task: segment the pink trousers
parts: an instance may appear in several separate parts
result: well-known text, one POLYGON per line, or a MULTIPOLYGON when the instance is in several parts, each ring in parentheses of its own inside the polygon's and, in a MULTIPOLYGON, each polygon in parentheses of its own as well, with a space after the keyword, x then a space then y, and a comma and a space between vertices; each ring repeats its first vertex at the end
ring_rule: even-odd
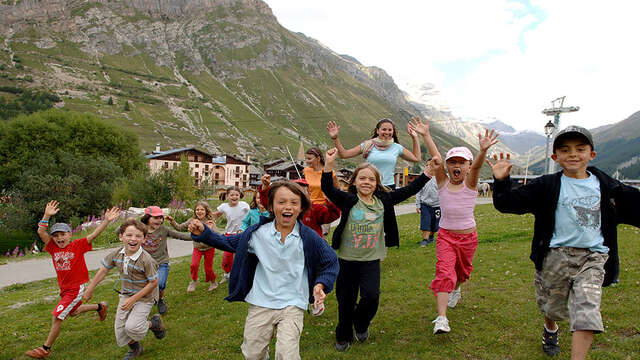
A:
POLYGON ((440 228, 436 242, 436 273, 435 278, 431 283, 429 287, 435 294, 442 292, 451 293, 455 288, 457 283, 462 283, 469 279, 471 273, 473 268, 472 263, 478 244, 478 240, 477 231, 466 234, 459 234, 440 228))

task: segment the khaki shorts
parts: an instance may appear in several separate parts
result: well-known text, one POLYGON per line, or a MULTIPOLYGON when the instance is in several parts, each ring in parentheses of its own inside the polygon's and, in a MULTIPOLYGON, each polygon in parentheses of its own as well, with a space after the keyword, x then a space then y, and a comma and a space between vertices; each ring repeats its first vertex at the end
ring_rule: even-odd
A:
POLYGON ((268 346, 273 336, 275 330, 277 327, 275 350, 275 360, 300 360, 299 347, 299 342, 303 327, 304 317, 304 311, 296 306, 288 306, 283 309, 272 309, 251 305, 249 307, 244 330, 244 339, 241 348, 244 358, 248 360, 264 360, 268 351, 268 346))
POLYGON ((602 285, 604 278, 604 265, 609 255, 590 251, 586 249, 561 247, 550 249, 543 262, 542 270, 537 270, 534 275, 537 305, 545 317, 555 321, 570 319, 570 331, 592 331, 596 333, 604 331, 600 310, 602 290, 602 285))

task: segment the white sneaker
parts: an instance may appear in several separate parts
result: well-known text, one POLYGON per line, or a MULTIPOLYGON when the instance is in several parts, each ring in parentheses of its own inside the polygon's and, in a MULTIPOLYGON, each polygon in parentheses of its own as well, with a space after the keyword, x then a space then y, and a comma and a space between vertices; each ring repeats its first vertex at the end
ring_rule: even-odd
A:
POLYGON ((217 281, 213 281, 212 283, 211 281, 210 287, 209 285, 208 291, 211 291, 217 289, 218 285, 218 282, 217 281))
POLYGON ((191 292, 195 291, 197 285, 197 281, 191 281, 188 286, 187 291, 187 292, 191 292))
POLYGON ((229 280, 230 276, 230 273, 226 273, 226 271, 223 275, 223 276, 220 282, 219 282, 220 284, 224 283, 229 280))
POLYGON ((450 332, 450 328, 448 320, 445 316, 438 316, 435 320, 431 321, 435 324, 434 327, 433 334, 449 333, 450 332))
POLYGON ((449 308, 454 308, 457 304, 458 302, 461 298, 461 290, 458 288, 449 293, 448 304, 447 304, 449 308))

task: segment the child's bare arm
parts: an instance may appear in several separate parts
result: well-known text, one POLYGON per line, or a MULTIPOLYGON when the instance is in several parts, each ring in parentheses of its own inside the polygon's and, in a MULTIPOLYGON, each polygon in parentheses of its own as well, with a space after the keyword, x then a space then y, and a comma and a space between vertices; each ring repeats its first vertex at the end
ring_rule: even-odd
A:
POLYGON ((341 158, 345 159, 354 157, 362 153, 362 151, 359 145, 349 149, 345 149, 338 138, 340 126, 338 126, 335 122, 331 121, 327 124, 327 129, 337 151, 337 155, 341 158))
POLYGON ((108 225, 108 224, 117 219, 120 215, 120 209, 116 207, 112 207, 114 208, 108 209, 105 213, 105 218, 98 226, 94 231, 87 236, 87 242, 92 243, 93 240, 101 234, 108 225))
POLYGON ((484 135, 478 134, 479 144, 480 151, 478 153, 471 166, 470 171, 466 179, 466 184, 468 188, 473 189, 477 187, 478 180, 481 168, 485 161, 486 155, 487 150, 492 146, 499 142, 497 138, 499 134, 491 128, 490 132, 487 128, 484 135))
POLYGON ((52 200, 46 204, 44 213, 42 219, 43 225, 46 224, 47 226, 38 226, 37 232, 40 238, 46 246, 50 240, 50 236, 47 231, 48 221, 49 221, 51 217, 59 212, 59 204, 56 200, 52 200))
POLYGON ((445 184, 448 179, 444 167, 442 157, 435 144, 430 133, 429 122, 427 118, 423 123, 420 117, 412 118, 412 119, 409 125, 416 133, 421 135, 429 153, 433 161, 432 165, 433 174, 436 178, 439 189, 445 184))
POLYGON ((139 300, 153 291, 156 286, 157 288, 158 282, 157 278, 150 281, 138 292, 124 301, 120 308, 123 310, 130 310, 139 300))
POLYGON ((105 277, 109 271, 106 267, 102 266, 95 275, 88 287, 86 289, 84 293, 82 298, 84 302, 88 302, 91 298, 93 294, 95 288, 105 277))

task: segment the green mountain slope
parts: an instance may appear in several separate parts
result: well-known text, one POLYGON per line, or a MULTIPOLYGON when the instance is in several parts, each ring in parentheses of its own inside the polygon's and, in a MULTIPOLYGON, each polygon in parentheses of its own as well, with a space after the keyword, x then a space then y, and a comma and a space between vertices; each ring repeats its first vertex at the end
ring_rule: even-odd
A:
MULTIPOLYGON (((301 34, 293 33, 280 26, 266 4, 258 0, 227 1, 179 0, 49 1, 24 0, 16 2, 0 2, 0 85, 46 88, 57 93, 63 100, 65 109, 94 113, 138 135, 143 149, 149 151, 159 142, 163 149, 190 144, 217 153, 223 152, 251 156, 257 160, 286 155, 285 145, 296 150, 301 139, 306 145, 330 145, 325 128, 329 120, 340 123, 343 143, 352 146, 367 136, 379 118, 392 117, 401 129, 401 143, 410 147, 410 141, 404 129, 411 115, 416 112, 389 76, 381 69, 363 66, 356 61, 336 54, 318 42, 301 34), (125 112, 126 101, 130 110, 125 112)), ((434 129, 434 137, 443 150, 463 142, 434 129)))

